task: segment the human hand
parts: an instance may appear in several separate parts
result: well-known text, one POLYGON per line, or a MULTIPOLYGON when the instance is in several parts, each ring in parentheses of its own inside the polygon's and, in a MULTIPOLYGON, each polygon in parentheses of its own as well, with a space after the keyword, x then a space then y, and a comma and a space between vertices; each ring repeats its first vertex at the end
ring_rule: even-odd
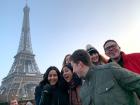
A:
POLYGON ((43 92, 48 93, 52 92, 51 91, 51 86, 48 84, 46 84, 43 88, 43 92))

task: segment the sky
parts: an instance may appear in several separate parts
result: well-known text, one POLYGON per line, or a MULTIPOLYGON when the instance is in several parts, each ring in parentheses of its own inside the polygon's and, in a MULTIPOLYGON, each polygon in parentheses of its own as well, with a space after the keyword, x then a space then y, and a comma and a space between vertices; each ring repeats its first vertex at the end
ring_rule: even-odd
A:
MULTIPOLYGON (((35 55, 35 59, 41 73, 44 73, 48 67, 53 65, 57 67, 61 70, 62 63, 64 58, 66 54, 70 54, 74 51, 78 49, 85 49, 86 44, 90 44, 97 48, 100 53, 104 54, 103 46, 104 42, 108 39, 113 39, 117 41, 121 48, 126 53, 140 52, 140 8, 140 0, 28 0, 27 3, 30 8, 30 29, 33 52, 35 55)), ((21 34, 21 30, 23 21, 23 9, 26 3, 26 0, 0 0, 0 60, 0 84, 4 77, 6 77, 14 61, 14 57, 17 53, 18 48, 21 34)))

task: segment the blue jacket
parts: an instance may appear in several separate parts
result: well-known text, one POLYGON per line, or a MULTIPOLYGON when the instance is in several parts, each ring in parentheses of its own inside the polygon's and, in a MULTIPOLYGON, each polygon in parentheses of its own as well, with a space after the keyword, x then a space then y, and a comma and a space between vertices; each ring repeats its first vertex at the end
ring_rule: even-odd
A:
POLYGON ((35 92, 35 101, 36 105, 39 105, 40 100, 43 89, 43 86, 39 85, 37 87, 36 85, 35 92))

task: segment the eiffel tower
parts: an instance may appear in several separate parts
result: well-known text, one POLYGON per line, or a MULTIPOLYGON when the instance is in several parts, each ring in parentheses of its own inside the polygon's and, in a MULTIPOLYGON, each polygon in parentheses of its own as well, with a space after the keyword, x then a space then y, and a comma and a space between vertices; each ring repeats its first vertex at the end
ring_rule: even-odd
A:
POLYGON ((23 22, 21 35, 19 45, 19 47, 16 55, 15 55, 13 64, 8 74, 5 78, 3 78, 1 87, 0 88, 0 100, 5 101, 3 102, 7 102, 9 101, 11 97, 18 97, 19 101, 20 100, 34 99, 34 90, 35 88, 39 83, 42 79, 42 75, 40 72, 35 60, 35 55, 33 54, 31 42, 30 32, 29 15, 30 8, 26 4, 23 10, 24 12, 23 22))

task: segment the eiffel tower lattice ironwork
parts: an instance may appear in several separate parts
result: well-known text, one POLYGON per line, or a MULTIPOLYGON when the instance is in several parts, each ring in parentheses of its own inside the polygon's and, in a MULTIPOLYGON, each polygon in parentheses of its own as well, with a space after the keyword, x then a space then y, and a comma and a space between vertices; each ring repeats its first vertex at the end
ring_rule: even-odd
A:
POLYGON ((0 88, 0 99, 6 102, 7 100, 8 102, 10 98, 14 96, 19 98, 20 100, 29 99, 34 99, 34 90, 36 86, 42 79, 42 75, 40 72, 35 60, 35 55, 33 54, 31 42, 30 33, 29 15, 29 12, 30 8, 26 5, 23 10, 24 12, 23 22, 21 36, 18 50, 14 60, 13 64, 7 76, 3 79, 2 84, 0 88))

